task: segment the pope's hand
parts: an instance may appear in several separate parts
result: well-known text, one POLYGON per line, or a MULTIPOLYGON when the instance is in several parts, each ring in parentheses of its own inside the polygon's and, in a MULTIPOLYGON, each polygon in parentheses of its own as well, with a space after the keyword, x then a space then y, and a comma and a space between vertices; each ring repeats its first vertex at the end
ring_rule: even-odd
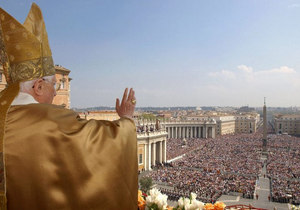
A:
POLYGON ((126 88, 124 92, 121 104, 118 98, 116 100, 116 111, 120 117, 124 117, 131 118, 133 117, 133 115, 135 108, 136 101, 135 97, 135 93, 133 89, 131 88, 129 92, 129 94, 127 97, 128 92, 128 88, 126 88))

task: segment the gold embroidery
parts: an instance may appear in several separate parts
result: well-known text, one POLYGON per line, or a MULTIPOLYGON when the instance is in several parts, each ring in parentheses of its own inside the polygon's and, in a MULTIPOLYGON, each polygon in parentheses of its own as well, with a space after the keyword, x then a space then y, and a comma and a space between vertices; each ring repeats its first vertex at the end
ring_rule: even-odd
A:
POLYGON ((11 74, 10 76, 13 82, 19 81, 30 80, 40 78, 46 76, 54 75, 55 74, 55 70, 53 61, 52 57, 44 57, 44 58, 26 61, 15 64, 11 64, 11 74))
MULTIPOLYGON (((3 66, 3 69, 5 77, 6 77, 6 81, 9 83, 10 82, 10 78, 8 74, 9 70, 10 71, 9 67, 10 69, 8 58, 6 51, 5 45, 4 44, 3 33, 1 25, 0 26, 0 64, 4 65, 3 66)), ((4 15, 3 16, 4 18, 4 15)))

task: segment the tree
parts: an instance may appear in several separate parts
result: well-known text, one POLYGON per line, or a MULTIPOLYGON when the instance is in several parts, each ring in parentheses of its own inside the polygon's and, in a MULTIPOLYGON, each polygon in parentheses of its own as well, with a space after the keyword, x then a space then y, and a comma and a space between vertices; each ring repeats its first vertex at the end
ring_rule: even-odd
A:
POLYGON ((147 193, 150 189, 152 185, 152 178, 150 177, 144 177, 140 178, 140 182, 139 180, 141 190, 145 193, 147 193))

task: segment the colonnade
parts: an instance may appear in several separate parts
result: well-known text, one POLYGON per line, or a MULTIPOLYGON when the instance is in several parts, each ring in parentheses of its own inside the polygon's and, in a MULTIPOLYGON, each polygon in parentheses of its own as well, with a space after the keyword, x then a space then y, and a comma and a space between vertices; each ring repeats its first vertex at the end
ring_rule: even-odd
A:
POLYGON ((138 152, 139 160, 139 170, 152 170, 152 166, 154 166, 162 163, 167 162, 167 132, 164 130, 157 130, 159 131, 137 133, 137 137, 139 150, 138 152))
POLYGON ((164 141, 153 142, 149 142, 149 144, 145 145, 145 164, 144 166, 145 170, 151 170, 151 166, 154 166, 158 164, 158 163, 162 163, 167 161, 166 154, 166 140, 162 140, 164 141))
POLYGON ((166 131, 168 134, 168 138, 215 138, 215 124, 208 125, 202 124, 198 125, 194 124, 195 125, 185 124, 166 124, 166 131))
POLYGON ((145 129, 137 133, 138 144, 140 149, 138 154, 139 156, 139 170, 152 170, 152 166, 154 166, 160 163, 167 162, 166 154, 167 150, 167 139, 170 138, 215 138, 215 133, 216 123, 212 121, 207 122, 200 122, 196 123, 184 122, 166 122, 162 123, 163 129, 153 130, 153 131, 145 129))

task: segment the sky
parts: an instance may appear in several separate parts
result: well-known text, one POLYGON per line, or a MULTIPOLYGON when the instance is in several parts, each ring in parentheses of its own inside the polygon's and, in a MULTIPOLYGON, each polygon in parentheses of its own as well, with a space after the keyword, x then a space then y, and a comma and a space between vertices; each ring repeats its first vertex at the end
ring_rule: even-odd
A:
MULTIPOLYGON (((300 0, 157 0, 37 0, 36 3, 41 7, 45 21, 54 62, 71 70, 71 107, 81 108, 99 106, 115 106, 115 97, 121 97, 125 87, 134 87, 138 106, 244 106, 261 107, 266 96, 267 106, 300 106, 300 0)), ((22 23, 28 14, 32 1, 24 0, 0 0, 0 6, 22 23)))

